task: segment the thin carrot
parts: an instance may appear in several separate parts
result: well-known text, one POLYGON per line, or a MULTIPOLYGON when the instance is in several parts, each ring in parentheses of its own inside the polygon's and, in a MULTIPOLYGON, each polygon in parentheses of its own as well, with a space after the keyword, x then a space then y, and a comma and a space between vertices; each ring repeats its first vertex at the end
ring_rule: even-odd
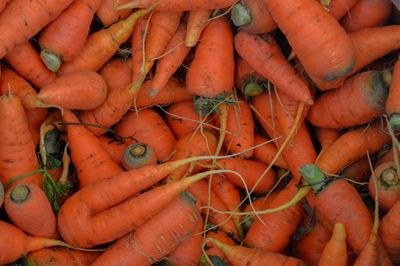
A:
POLYGON ((350 9, 360 0, 315 0, 321 3, 326 11, 327 10, 333 17, 334 17, 338 20, 339 20, 346 14, 350 11, 350 9))
POLYGON ((145 55, 145 43, 146 39, 145 39, 148 29, 149 22, 153 13, 151 13, 146 15, 139 18, 134 26, 131 36, 132 63, 132 81, 137 81, 137 88, 142 84, 146 76, 142 71, 142 67, 144 63, 145 58, 142 57, 147 55, 145 55))
POLYGON ((295 99, 307 103, 312 104, 313 100, 309 89, 303 80, 297 74, 283 55, 275 39, 269 34, 257 35, 249 33, 245 31, 241 31, 235 35, 235 46, 236 50, 239 54, 251 67, 265 78, 269 80, 280 90, 295 99), (283 79, 280 77, 286 77, 283 79))
POLYGON ((154 7, 155 10, 166 11, 185 11, 206 9, 210 10, 217 9, 221 9, 227 7, 231 5, 236 1, 232 0, 214 0, 203 2, 205 1, 193 1, 169 0, 165 1, 155 0, 133 0, 128 3, 124 5, 118 6, 117 9, 147 8, 154 7))
POLYGON ((98 142, 103 149, 108 153, 112 160, 113 160, 117 163, 122 166, 122 162, 123 154, 128 145, 125 141, 121 142, 119 142, 110 138, 104 136, 100 136, 98 137, 97 138, 98 142))
POLYGON ((255 96, 261 94, 264 90, 264 88, 268 86, 268 81, 262 76, 255 71, 245 60, 238 56, 235 63, 235 86, 242 91, 243 96, 248 97, 255 96))
MULTIPOLYGON (((115 1, 113 0, 103 0, 99 7, 96 11, 96 15, 100 20, 104 26, 108 26, 114 23, 124 19, 128 17, 133 11, 134 10, 116 10, 113 8, 115 5, 115 1)), ((118 4, 124 4, 130 1, 131 0, 120 0, 118 4)))
POLYGON ((77 266, 89 266, 100 254, 100 252, 87 252, 68 249, 68 248, 55 247, 53 248, 45 248, 31 252, 24 258, 24 262, 28 265, 36 265, 59 266, 70 266, 68 265, 77 266))
POLYGON ((198 42, 200 38, 201 34, 203 30, 207 24, 209 18, 212 13, 212 9, 200 9, 198 10, 192 10, 189 12, 187 24, 187 29, 185 39, 185 46, 188 47, 195 47, 198 42))
POLYGON ((390 88, 389 89, 389 94, 386 103, 385 109, 390 118, 390 124, 393 130, 396 131, 400 131, 400 103, 399 105, 398 100, 400 93, 400 85, 399 81, 398 76, 400 72, 400 60, 398 60, 395 65, 394 68, 391 80, 390 88))
POLYGON ((346 231, 344 225, 340 223, 336 223, 334 226, 333 233, 330 239, 324 248, 319 261, 319 265, 324 266, 328 266, 332 265, 339 266, 347 266, 347 254, 346 235, 346 231))
POLYGON ((154 152, 151 147, 145 144, 141 143, 133 143, 126 148, 122 159, 122 164, 125 170, 128 170, 141 167, 147 165, 155 165, 157 162, 154 152))
MULTIPOLYGON (((261 135, 256 133, 255 136, 255 146, 257 146, 254 150, 253 158, 258 161, 266 164, 270 164, 274 158, 278 151, 274 143, 270 142, 267 143, 268 139, 265 137, 261 135)), ((279 156, 275 163, 275 165, 281 168, 288 169, 288 166, 286 162, 282 157, 283 156, 279 156)))

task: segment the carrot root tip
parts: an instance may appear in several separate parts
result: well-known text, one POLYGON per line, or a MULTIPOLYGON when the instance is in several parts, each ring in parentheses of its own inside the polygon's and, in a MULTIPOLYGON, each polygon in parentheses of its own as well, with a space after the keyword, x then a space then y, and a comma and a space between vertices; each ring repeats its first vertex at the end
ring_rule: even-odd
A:
POLYGON ((44 48, 45 49, 42 49, 40 53, 40 57, 48 69, 55 73, 58 72, 59 69, 62 63, 62 61, 59 56, 52 51, 48 49, 44 48))
POLYGON ((231 11, 231 19, 234 25, 238 27, 246 26, 250 24, 251 24, 252 20, 251 13, 249 9, 244 5, 240 4, 242 3, 236 3, 238 4, 234 5, 231 11))
POLYGON ((10 197, 11 201, 17 203, 21 203, 25 201, 28 197, 30 192, 29 187, 25 185, 16 185, 12 190, 10 194, 10 197))
POLYGON ((400 113, 394 113, 396 114, 391 115, 390 120, 390 125, 393 130, 393 131, 398 132, 400 132, 400 113))

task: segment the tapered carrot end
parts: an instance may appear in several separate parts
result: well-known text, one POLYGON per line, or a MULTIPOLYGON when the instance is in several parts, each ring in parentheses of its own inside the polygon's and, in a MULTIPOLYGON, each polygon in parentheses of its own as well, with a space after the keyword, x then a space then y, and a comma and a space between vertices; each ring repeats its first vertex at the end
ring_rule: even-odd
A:
POLYGON ((341 223, 336 223, 334 226, 334 228, 333 235, 336 240, 339 240, 344 241, 346 238, 346 231, 344 225, 341 223))

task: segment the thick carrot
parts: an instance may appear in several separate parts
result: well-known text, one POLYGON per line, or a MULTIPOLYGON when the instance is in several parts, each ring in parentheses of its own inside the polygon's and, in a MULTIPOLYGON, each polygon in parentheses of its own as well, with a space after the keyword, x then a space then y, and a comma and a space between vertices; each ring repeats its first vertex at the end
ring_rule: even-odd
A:
POLYGON ((149 13, 151 10, 147 9, 137 11, 124 20, 114 24, 107 28, 96 32, 90 35, 89 36, 84 46, 74 60, 63 64, 58 73, 62 75, 80 70, 87 70, 98 71, 115 53, 118 49, 120 45, 126 41, 132 33, 133 27, 139 18, 149 13))
POLYGON ((120 165, 122 166, 122 162, 123 154, 128 145, 125 141, 121 142, 119 142, 110 138, 104 136, 101 136, 97 137, 98 142, 103 149, 109 154, 110 158, 120 165))
POLYGON ((337 129, 323 128, 318 127, 315 131, 316 136, 321 147, 321 152, 325 150, 331 146, 340 136, 340 134, 338 130, 337 129))
POLYGON ((327 10, 332 16, 338 20, 340 20, 345 14, 349 12, 349 10, 360 0, 329 0, 327 1, 315 0, 321 3, 326 11, 327 10))
POLYGON ((126 138, 126 142, 130 144, 134 142, 134 140, 145 144, 152 148, 158 161, 165 161, 170 157, 176 142, 175 137, 164 120, 154 109, 148 108, 149 109, 144 109, 137 112, 129 112, 116 126, 115 130, 118 135, 126 138))
POLYGON ((277 24, 276 24, 266 6, 263 0, 242 0, 233 6, 231 13, 231 19, 236 27, 237 26, 240 30, 244 30, 250 32, 254 34, 261 34, 273 31, 277 28, 277 24))
POLYGON ((371 172, 369 163, 368 158, 369 157, 365 156, 360 159, 352 163, 341 171, 340 175, 355 181, 360 182, 368 182, 371 172))
POLYGON ((193 61, 192 62, 186 75, 186 85, 189 92, 193 95, 203 96, 211 98, 223 93, 231 93, 233 89, 234 71, 234 58, 233 35, 231 27, 228 21, 223 17, 213 20, 206 26, 201 35, 202 41, 197 45, 193 61))
POLYGON ((392 2, 389 0, 359 0, 341 20, 341 24, 346 31, 350 32, 359 30, 364 28, 368 28, 377 26, 381 26, 388 18, 390 14, 392 6, 392 2))
POLYGON ((128 3, 124 5, 117 7, 117 9, 145 8, 154 7, 155 10, 168 11, 185 11, 206 9, 210 10, 215 9, 220 9, 225 8, 231 5, 236 1, 232 0, 220 0, 200 1, 194 0, 190 1, 174 0, 159 1, 161 0, 133 0, 128 3))
POLYGON ((400 60, 398 60, 395 65, 394 70, 392 76, 392 80, 390 85, 389 94, 387 98, 385 109, 390 118, 390 124, 393 130, 396 131, 400 131, 400 105, 398 101, 400 94, 400 82, 398 78, 398 77, 400 73, 400 60))
POLYGON ((207 24, 209 18, 212 13, 212 9, 200 9, 198 10, 191 10, 189 13, 187 21, 187 29, 185 39, 185 46, 190 47, 195 47, 198 42, 200 38, 201 34, 203 30, 207 24))
POLYGON ((380 231, 379 231, 383 244, 393 263, 396 264, 400 263, 400 228, 398 223, 398 219, 400 212, 400 201, 396 201, 398 202, 382 217, 380 225, 380 231))
POLYGON ((40 56, 29 41, 28 41, 16 46, 5 55, 5 58, 10 65, 22 76, 30 82, 35 86, 39 88, 51 82, 57 78, 56 74, 50 71, 41 60, 40 56))
MULTIPOLYGON (((37 170, 39 166, 36 156, 35 148, 31 134, 29 130, 21 100, 17 97, 12 95, 4 95, 0 97, 0 117, 3 117, 0 128, 0 180, 4 185, 13 177, 31 172, 37 170)), ((26 182, 30 181, 42 187, 42 177, 38 174, 34 174, 24 178, 26 182)), ((14 184, 23 180, 20 180, 13 183, 14 184)))
POLYGON ((363 124, 373 119, 381 116, 384 112, 386 99, 388 94, 388 89, 383 80, 382 73, 375 71, 367 71, 354 76, 348 80, 340 88, 325 93, 319 98, 315 102, 312 106, 307 119, 314 125, 318 127, 329 128, 337 128, 348 127, 363 124))
POLYGON ((100 254, 100 252, 88 252, 73 250, 66 248, 55 247, 53 248, 45 248, 31 252, 24 258, 24 262, 29 266, 41 265, 54 266, 89 266, 100 254))
POLYGON ((309 89, 305 82, 300 77, 290 65, 282 53, 275 39, 269 34, 265 34, 258 36, 245 31, 241 31, 235 35, 235 47, 240 56, 256 71, 264 77, 269 80, 281 91, 297 100, 311 104, 314 103, 309 89))
POLYGON ((131 232, 127 234, 114 243, 111 248, 102 254, 92 265, 150 265, 158 261, 168 254, 181 243, 187 239, 196 228, 201 218, 199 211, 194 198, 188 193, 183 193, 170 203, 146 223, 139 227, 135 232, 131 232))
POLYGON ((272 1, 264 1, 268 9, 281 30, 285 35, 294 52, 303 64, 307 73, 322 80, 327 81, 334 80, 348 73, 354 67, 355 59, 353 46, 350 38, 336 20, 327 12, 323 8, 316 0, 304 0, 295 2, 274 0, 272 1), (310 35, 310 37, 305 39, 305 35, 310 35), (325 29, 329 29, 328 33, 325 29))
POLYGON ((268 85, 268 81, 262 76, 255 71, 247 62, 247 61, 240 57, 237 57, 235 63, 235 86, 242 91, 242 93, 246 98, 248 97, 255 96, 261 94, 268 85))
MULTIPOLYGON (((254 150, 253 159, 256 159, 255 160, 266 164, 270 164, 274 158, 278 151, 276 147, 273 142, 268 142, 267 144, 268 139, 265 137, 261 135, 256 133, 255 136, 255 146, 259 146, 255 149, 254 150), (257 145, 261 145, 262 143, 262 147, 257 145)), ((280 155, 274 164, 279 167, 281 168, 288 169, 288 166, 286 162, 280 155)))
POLYGON ((17 185, 10 189, 6 192, 4 206, 5 204, 5 209, 10 220, 22 230, 32 236, 51 238, 56 238, 58 234, 56 226, 56 219, 50 203, 42 189, 33 183, 25 182, 17 185))
POLYGON ((0 51, 0 58, 2 58, 17 45, 26 42, 43 28, 48 23, 58 17, 58 16, 73 0, 59 0, 61 1, 51 0, 40 1, 36 0, 35 1, 27 0, 18 0, 16 1, 11 1, 0 15, 0 44, 1 42, 0 51))
POLYGON ((283 266, 287 266, 291 265, 295 266, 306 265, 306 263, 301 260, 294 257, 283 255, 278 253, 270 252, 262 249, 254 248, 249 248, 237 245, 228 245, 211 238, 207 239, 216 245, 216 246, 224 252, 228 259, 232 264, 234 266, 259 265, 265 265, 266 262, 271 265, 283 266))
POLYGON ((97 181, 111 177, 122 172, 122 168, 115 162, 111 158, 98 142, 97 138, 87 129, 82 125, 73 112, 65 109, 63 117, 65 123, 72 123, 66 126, 68 141, 70 146, 72 162, 77 170, 77 174, 81 188, 97 181))
POLYGON ((347 266, 347 254, 346 235, 346 231, 344 225, 340 223, 336 223, 334 226, 333 233, 330 239, 324 248, 319 261, 319 266, 347 266))
POLYGON ((106 83, 108 91, 117 90, 128 86, 132 80, 132 61, 130 57, 126 60, 116 58, 118 59, 112 59, 105 64, 101 69, 99 73, 103 78, 106 83))
MULTIPOLYGON (((93 71, 76 71, 76 72, 65 74, 54 81, 41 88, 40 91, 35 98, 45 104, 55 105, 67 109, 90 110, 101 105, 106 99, 107 95, 107 87, 103 78, 97 73, 93 71)), ((38 104, 39 108, 40 104, 38 104)))
POLYGON ((335 143, 319 156, 317 164, 320 169, 326 173, 335 174, 340 170, 351 163, 365 156, 367 151, 371 154, 379 151, 382 146, 390 141, 391 139, 389 135, 385 133, 380 121, 375 121, 372 125, 365 127, 360 127, 343 134, 335 143))
POLYGON ((65 10, 40 33, 39 42, 41 50, 40 55, 43 61, 50 70, 56 73, 59 69, 62 63, 73 60, 79 53, 84 46, 89 32, 90 26, 94 16, 95 12, 101 4, 102 0, 78 0, 80 1, 75 1, 65 10))
MULTIPOLYGON (((114 7, 116 2, 113 0, 103 0, 100 5, 99 7, 96 11, 96 15, 100 20, 104 26, 108 26, 112 24, 128 17, 132 12, 132 10, 115 10, 114 7)), ((121 4, 125 4, 131 0, 121 0, 117 3, 121 4)))
POLYGON ((190 49, 184 45, 184 41, 186 32, 186 24, 181 24, 178 28, 168 44, 165 48, 165 53, 162 57, 157 60, 156 69, 154 76, 152 79, 152 88, 154 94, 157 94, 165 87, 169 80, 183 62, 185 58, 190 51, 190 49))
POLYGON ((139 168, 143 166, 149 165, 153 165, 157 164, 157 160, 154 153, 153 149, 147 145, 142 143, 133 143, 126 148, 124 152, 122 160, 122 164, 125 170, 131 170, 129 169, 139 168))

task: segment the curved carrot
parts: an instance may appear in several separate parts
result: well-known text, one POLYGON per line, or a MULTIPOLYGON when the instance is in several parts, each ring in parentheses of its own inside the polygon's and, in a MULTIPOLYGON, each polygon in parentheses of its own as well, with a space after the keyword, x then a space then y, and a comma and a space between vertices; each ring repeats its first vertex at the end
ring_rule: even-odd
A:
POLYGON ((389 94, 387 98, 385 109, 390 118, 390 124, 394 131, 400 131, 400 105, 398 101, 400 94, 400 83, 398 78, 400 71, 400 60, 398 60, 395 64, 391 80, 392 79, 389 90, 389 94))
POLYGON ((68 249, 69 248, 63 248, 58 247, 54 248, 45 248, 31 252, 28 254, 24 260, 28 265, 36 265, 59 266, 70 266, 68 265, 77 266, 88 266, 101 254, 98 252, 86 252, 68 249))
MULTIPOLYGON (((255 146, 258 146, 258 147, 254 149, 253 159, 266 164, 270 164, 274 158, 278 151, 274 143, 270 142, 266 143, 268 140, 267 138, 256 133, 255 136, 255 146)), ((282 157, 283 156, 279 156, 275 163, 275 165, 281 168, 288 169, 288 166, 286 162, 282 157)))
POLYGON ((264 90, 264 88, 268 86, 268 81, 264 77, 259 74, 251 67, 247 61, 240 57, 237 57, 235 64, 235 86, 242 91, 243 96, 248 97, 255 96, 261 94, 264 90))
POLYGON ((336 223, 334 226, 333 233, 330 239, 324 248, 319 261, 319 265, 324 266, 328 266, 332 265, 337 266, 347 266, 347 254, 346 235, 346 231, 344 225, 340 223, 336 223))
POLYGON ((223 93, 231 93, 233 89, 234 69, 234 59, 233 36, 231 27, 227 20, 223 17, 210 21, 203 31, 201 37, 202 41, 197 45, 193 61, 192 62, 186 75, 186 85, 189 92, 193 95, 203 96, 211 98, 223 93))
POLYGON ((205 1, 193 1, 171 0, 131 0, 130 2, 124 5, 117 7, 117 9, 147 8, 154 7, 155 10, 166 11, 183 11, 207 9, 211 10, 214 9, 221 9, 227 7, 231 5, 236 1, 232 0, 214 0, 203 2, 205 1))
POLYGON ((53 212, 52 207, 43 190, 33 183, 24 182, 18 184, 6 192, 4 206, 10 220, 22 230, 32 236, 50 238, 57 238, 58 234, 56 224, 56 218, 53 212))
POLYGON ((207 24, 209 18, 212 13, 212 9, 200 9, 198 10, 191 10, 188 17, 187 24, 187 29, 185 39, 185 46, 188 47, 195 47, 198 42, 200 38, 201 34, 203 30, 207 24))
MULTIPOLYGON (((104 26, 108 26, 114 23, 124 19, 128 17, 132 12, 134 10, 115 10, 114 8, 115 4, 115 0, 103 0, 100 5, 98 9, 96 11, 96 15, 100 20, 104 26)), ((121 0, 117 3, 121 4, 125 4, 131 0, 121 0)))
POLYGON ((126 148, 122 159, 122 164, 125 170, 131 170, 129 169, 139 168, 143 166, 150 165, 154 165, 158 162, 152 149, 152 148, 142 143, 133 143, 126 148))

